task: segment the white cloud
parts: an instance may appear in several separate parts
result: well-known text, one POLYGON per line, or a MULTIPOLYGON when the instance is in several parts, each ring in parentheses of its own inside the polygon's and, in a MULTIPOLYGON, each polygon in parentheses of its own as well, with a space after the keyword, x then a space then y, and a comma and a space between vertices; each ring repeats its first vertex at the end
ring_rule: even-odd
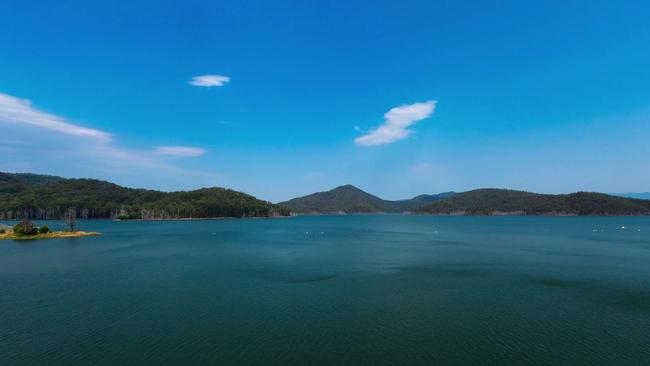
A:
POLYGON ((156 152, 162 155, 165 155, 177 157, 195 157, 203 155, 205 153, 205 149, 201 148, 181 146, 161 146, 156 148, 156 152))
POLYGON ((190 85, 206 87, 217 87, 222 86, 226 83, 230 81, 230 77, 219 75, 203 75, 199 76, 195 76, 189 82, 190 85))
POLYGON ((165 146, 152 149, 134 149, 120 146, 112 134, 102 131, 81 127, 69 122, 63 117, 41 111, 31 105, 29 101, 0 93, 0 171, 27 171, 57 175, 100 178, 129 186, 163 189, 194 188, 201 186, 223 185, 226 178, 209 171, 187 169, 170 162, 167 155, 182 156, 198 156, 206 151, 197 147, 165 146))
POLYGON ((430 101, 416 103, 408 105, 406 104, 390 109, 384 116, 385 122, 366 134, 356 138, 355 143, 360 146, 369 146, 387 144, 406 138, 413 132, 408 128, 419 121, 429 117, 434 112, 437 101, 430 101))
POLYGON ((107 139, 111 136, 109 133, 94 129, 84 127, 73 124, 58 116, 45 112, 39 110, 33 107, 31 101, 14 97, 6 94, 0 93, 0 123, 7 124, 22 124, 35 126, 67 134, 88 137, 103 139, 107 139))

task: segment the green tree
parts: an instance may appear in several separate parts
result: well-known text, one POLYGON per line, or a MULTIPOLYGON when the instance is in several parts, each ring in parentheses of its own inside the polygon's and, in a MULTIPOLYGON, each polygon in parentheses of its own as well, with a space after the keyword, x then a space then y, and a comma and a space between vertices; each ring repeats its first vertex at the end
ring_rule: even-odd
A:
POLYGON ((48 231, 50 231, 48 226, 41 226, 40 228, 39 226, 38 233, 41 234, 46 234, 50 232, 48 231))
POLYGON ((14 226, 14 234, 17 235, 34 235, 38 234, 38 230, 33 224, 31 221, 25 219, 19 223, 14 226))

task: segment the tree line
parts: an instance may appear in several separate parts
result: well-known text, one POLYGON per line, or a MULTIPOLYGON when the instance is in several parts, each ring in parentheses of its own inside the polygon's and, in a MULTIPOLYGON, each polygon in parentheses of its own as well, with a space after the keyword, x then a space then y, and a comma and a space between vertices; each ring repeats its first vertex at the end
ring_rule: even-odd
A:
POLYGON ((8 220, 19 219, 30 219, 34 220, 61 219, 71 212, 78 218, 176 219, 183 218, 236 217, 264 217, 289 215, 288 210, 241 192, 222 188, 205 188, 192 191, 166 192, 128 188, 104 181, 89 179, 71 179, 49 180, 41 184, 33 184, 20 179, 13 179, 12 174, 0 173, 0 219, 8 220))

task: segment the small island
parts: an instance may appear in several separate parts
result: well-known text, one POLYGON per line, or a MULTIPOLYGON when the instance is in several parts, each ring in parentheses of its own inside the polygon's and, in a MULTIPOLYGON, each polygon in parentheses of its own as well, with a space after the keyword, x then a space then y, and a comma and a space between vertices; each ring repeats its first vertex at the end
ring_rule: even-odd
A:
POLYGON ((0 240, 26 240, 43 239, 64 238, 68 238, 88 236, 97 236, 101 233, 80 231, 74 230, 74 224, 68 223, 69 231, 50 231, 49 226, 42 226, 38 227, 28 220, 23 220, 12 228, 0 225, 0 240))

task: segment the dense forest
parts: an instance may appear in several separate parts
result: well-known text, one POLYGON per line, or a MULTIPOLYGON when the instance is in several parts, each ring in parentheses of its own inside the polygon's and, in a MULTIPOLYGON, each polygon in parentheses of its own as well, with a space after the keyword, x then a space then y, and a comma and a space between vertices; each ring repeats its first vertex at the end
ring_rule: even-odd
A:
POLYGON ((443 198, 448 197, 455 193, 449 192, 436 195, 420 195, 412 199, 395 201, 385 200, 370 194, 352 185, 344 185, 325 192, 319 192, 287 201, 277 204, 297 213, 390 213, 407 212, 443 198))
POLYGON ((542 194, 504 189, 479 189, 460 193, 448 192, 435 195, 422 195, 406 200, 394 201, 384 200, 350 185, 346 185, 324 192, 319 192, 280 203, 278 204, 297 213, 388 213, 411 212, 420 214, 459 215, 631 215, 650 215, 650 201, 609 195, 600 193, 585 192, 557 195, 542 194))
POLYGON ((418 213, 431 214, 488 215, 511 214, 530 215, 650 215, 650 201, 608 195, 600 193, 586 192, 579 192, 568 194, 553 195, 501 189, 480 189, 456 194, 443 200, 436 201, 417 210, 418 213))
POLYGON ((205 218, 222 217, 258 217, 285 216, 289 214, 289 210, 258 199, 247 194, 224 188, 205 188, 192 191, 166 192, 151 190, 126 188, 112 183, 91 179, 66 179, 58 177, 32 174, 18 174, 0 173, 0 219, 60 219, 66 210, 73 209, 79 218, 126 218, 149 219, 205 218))
POLYGON ((0 173, 0 219, 58 219, 71 210, 78 218, 167 219, 192 218, 287 216, 290 212, 301 213, 385 213, 414 212, 420 214, 463 215, 492 215, 509 214, 532 215, 650 215, 650 201, 589 192, 553 195, 501 189, 481 189, 459 193, 450 192, 433 195, 421 195, 408 200, 390 201, 369 194, 351 185, 341 186, 329 191, 316 193, 277 204, 260 200, 247 194, 224 188, 205 188, 192 191, 164 192, 152 190, 127 188, 109 182, 91 179, 69 179, 45 175, 0 173))

